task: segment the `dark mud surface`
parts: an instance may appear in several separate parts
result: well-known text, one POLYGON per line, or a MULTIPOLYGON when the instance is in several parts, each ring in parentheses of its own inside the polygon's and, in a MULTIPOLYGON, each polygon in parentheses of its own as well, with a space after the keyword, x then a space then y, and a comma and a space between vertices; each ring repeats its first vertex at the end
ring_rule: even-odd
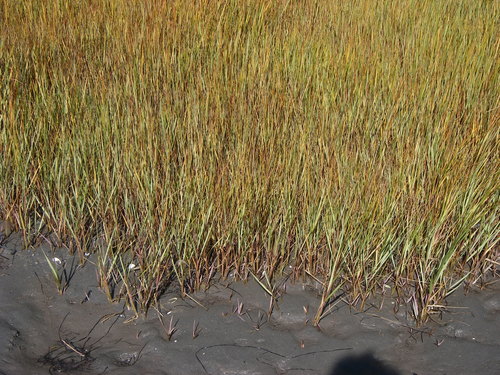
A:
MULTIPOLYGON (((98 287, 92 255, 83 267, 66 252, 43 245, 37 250, 22 250, 22 243, 18 235, 11 235, 0 250, 0 374, 173 374, 185 375, 196 374, 334 374, 333 366, 346 357, 369 352, 402 375, 449 374, 500 374, 500 290, 497 283, 483 291, 472 290, 466 295, 460 289, 448 298, 446 311, 425 326, 416 328, 403 307, 394 314, 394 300, 386 298, 381 308, 368 305, 363 312, 357 312, 340 300, 322 321, 320 330, 310 324, 319 299, 313 287, 303 284, 286 284, 286 291, 278 300, 272 315, 268 318, 269 298, 257 282, 239 283, 226 281, 214 285, 206 292, 182 299, 174 290, 163 295, 159 308, 152 308, 146 317, 133 319, 134 315, 120 304, 110 304, 98 287), (61 271, 63 266, 71 279, 65 293, 59 294, 42 249, 61 271), (169 339, 168 329, 175 330, 169 339)), ((374 359, 358 357, 354 365, 362 365, 374 359)), ((344 369, 352 365, 344 361, 344 369)))

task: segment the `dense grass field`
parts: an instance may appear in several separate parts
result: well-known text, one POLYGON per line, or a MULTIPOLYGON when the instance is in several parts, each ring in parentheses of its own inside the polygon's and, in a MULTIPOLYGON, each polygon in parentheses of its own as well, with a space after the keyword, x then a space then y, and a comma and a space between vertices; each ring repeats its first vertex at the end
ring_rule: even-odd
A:
POLYGON ((146 309, 169 284, 178 282, 185 294, 204 286, 217 275, 258 278, 270 294, 279 275, 310 276, 324 285, 315 323, 320 320, 330 299, 342 290, 354 305, 390 284, 393 295, 404 297, 417 319, 425 319, 460 281, 474 282, 498 265, 499 217, 500 1, 345 0, 137 0, 0 0, 0 217, 24 232, 27 245, 50 235, 84 258, 86 252, 97 252, 100 285, 111 296, 124 298, 138 311, 146 309))

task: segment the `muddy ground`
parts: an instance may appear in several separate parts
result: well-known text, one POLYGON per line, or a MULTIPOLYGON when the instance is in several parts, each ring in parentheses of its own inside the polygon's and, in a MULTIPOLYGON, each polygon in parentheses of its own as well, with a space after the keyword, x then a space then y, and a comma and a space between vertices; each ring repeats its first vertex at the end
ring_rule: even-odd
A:
MULTIPOLYGON (((47 244, 36 250, 22 250, 21 236, 14 234, 3 240, 0 252, 0 375, 31 374, 201 374, 341 374, 338 364, 357 373, 376 358, 402 375, 450 374, 500 374, 500 289, 497 283, 484 290, 472 290, 466 294, 460 289, 448 298, 446 311, 436 321, 417 328, 409 317, 404 306, 394 313, 394 300, 385 297, 382 307, 369 305, 361 312, 352 310, 340 298, 317 330, 310 322, 320 300, 312 285, 286 283, 286 291, 279 299, 270 318, 268 316, 269 298, 256 282, 243 283, 226 281, 214 284, 208 291, 183 299, 174 288, 162 297, 159 309, 151 309, 147 317, 133 318, 133 314, 120 303, 111 304, 99 289, 92 255, 83 267, 64 250, 52 250, 47 244), (71 279, 64 294, 59 295, 42 249, 60 270, 64 267, 71 279), (369 351, 374 357, 361 356, 369 351), (158 315, 163 316, 163 326, 158 315)), ((385 374, 392 374, 387 366, 385 374)))

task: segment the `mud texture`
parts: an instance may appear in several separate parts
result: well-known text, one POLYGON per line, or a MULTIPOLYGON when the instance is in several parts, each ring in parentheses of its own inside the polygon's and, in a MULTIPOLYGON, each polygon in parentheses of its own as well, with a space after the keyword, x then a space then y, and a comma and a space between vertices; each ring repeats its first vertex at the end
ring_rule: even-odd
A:
POLYGON ((157 308, 151 308, 147 316, 137 318, 120 303, 110 304, 98 287, 93 255, 82 265, 65 250, 52 248, 42 244, 37 250, 23 250, 20 235, 11 233, 8 239, 4 232, 0 240, 0 375, 33 374, 168 374, 172 375, 237 374, 267 375, 278 374, 321 374, 330 375, 361 374, 441 375, 500 374, 500 288, 494 283, 486 290, 457 291, 448 298, 442 315, 418 329, 408 316, 403 305, 396 314, 388 285, 387 296, 369 305, 361 312, 353 310, 340 299, 333 305, 329 314, 321 321, 320 330, 310 324, 319 302, 317 293, 312 285, 286 282, 269 318, 269 297, 256 282, 217 281, 207 292, 196 293, 191 298, 181 298, 175 288, 164 294, 157 308), (60 272, 65 271, 68 282, 64 294, 59 294, 44 253, 60 272))

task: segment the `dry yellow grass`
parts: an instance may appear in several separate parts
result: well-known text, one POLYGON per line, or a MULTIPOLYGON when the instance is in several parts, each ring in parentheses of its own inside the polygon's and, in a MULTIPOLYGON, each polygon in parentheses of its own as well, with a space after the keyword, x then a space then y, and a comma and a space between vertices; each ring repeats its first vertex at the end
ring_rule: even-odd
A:
POLYGON ((175 276, 184 290, 198 287, 216 272, 225 275, 232 269, 241 277, 265 272, 271 280, 290 264, 298 274, 310 273, 324 282, 323 299, 315 321, 320 319, 326 304, 340 288, 348 290, 351 300, 363 299, 388 279, 412 297, 415 316, 422 319, 460 278, 490 270, 498 243, 499 156, 498 152, 499 88, 498 1, 357 0, 353 1, 121 0, 83 1, 0 0, 0 215, 25 231, 28 243, 42 230, 49 230, 77 252, 98 251, 101 282, 104 289, 117 282, 132 307, 147 308, 175 276), (136 272, 127 268, 131 261, 140 267, 136 272))

